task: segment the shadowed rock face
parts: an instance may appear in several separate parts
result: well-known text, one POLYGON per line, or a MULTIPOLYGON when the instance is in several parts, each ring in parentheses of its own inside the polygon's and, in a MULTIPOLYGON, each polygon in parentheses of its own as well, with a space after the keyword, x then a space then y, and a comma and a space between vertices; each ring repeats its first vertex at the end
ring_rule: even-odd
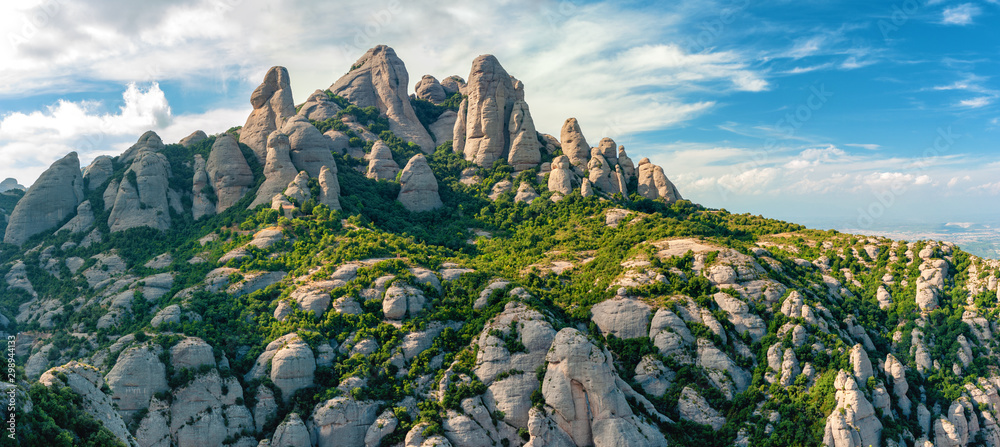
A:
POLYGON ((288 137, 283 134, 275 132, 269 136, 267 146, 267 155, 264 170, 265 180, 258 190, 256 198, 248 209, 252 209, 261 204, 269 204, 274 196, 283 192, 287 185, 293 181, 298 174, 290 159, 290 146, 288 137))
POLYGON ((407 91, 409 80, 405 65, 396 55, 393 49, 382 44, 371 49, 355 62, 352 70, 337 81, 328 90, 361 107, 375 106, 388 118, 390 130, 404 140, 418 145, 427 153, 434 151, 434 143, 427 131, 419 121, 410 103, 407 91))
POLYGON ((123 153, 119 158, 118 162, 125 164, 131 163, 141 151, 146 150, 157 152, 162 151, 165 147, 160 137, 154 131, 147 131, 141 136, 136 143, 123 153))
POLYGON ((206 168, 208 175, 208 179, 218 199, 215 206, 217 212, 221 213, 240 200, 246 193, 253 182, 253 174, 235 139, 228 133, 217 138, 211 149, 206 168))
POLYGON ((331 152, 334 148, 332 140, 324 135, 303 116, 297 115, 287 120, 280 132, 288 136, 290 147, 290 157, 297 170, 305 171, 313 178, 318 177, 322 166, 335 166, 335 162, 331 152))
POLYGON ((39 233, 52 229, 74 213, 84 197, 83 182, 78 155, 72 152, 51 165, 28 190, 12 211, 4 238, 4 242, 19 245, 32 236, 39 233))
POLYGON ((250 147, 262 163, 266 159, 268 136, 283 125, 285 119, 295 115, 295 108, 293 103, 288 72, 284 67, 275 66, 268 71, 261 85, 252 93, 251 100, 253 110, 240 132, 240 141, 250 147))
POLYGON ((437 181, 424 155, 419 154, 412 157, 403 170, 400 178, 401 188, 398 199, 408 210, 415 212, 428 211, 442 206, 438 191, 437 181))
POLYGON ((168 196, 170 171, 170 164, 164 154, 145 149, 136 154, 133 162, 126 172, 126 176, 120 183, 108 221, 111 232, 123 231, 127 229, 145 226, 162 230, 168 229, 171 225, 168 196))
POLYGON ((447 99, 449 95, 435 77, 430 75, 424 75, 415 87, 415 97, 429 101, 435 104, 439 104, 447 99))
POLYGON ((486 168, 496 161, 506 158, 518 169, 522 170, 537 165, 540 157, 537 136, 527 105, 524 100, 523 86, 506 72, 493 55, 482 55, 474 60, 467 85, 464 90, 468 96, 461 105, 454 130, 453 141, 455 151, 463 154, 466 159, 486 168))
POLYGON ((97 156, 90 165, 83 170, 83 178, 87 181, 89 190, 93 190, 98 188, 113 175, 113 164, 111 156, 97 156))

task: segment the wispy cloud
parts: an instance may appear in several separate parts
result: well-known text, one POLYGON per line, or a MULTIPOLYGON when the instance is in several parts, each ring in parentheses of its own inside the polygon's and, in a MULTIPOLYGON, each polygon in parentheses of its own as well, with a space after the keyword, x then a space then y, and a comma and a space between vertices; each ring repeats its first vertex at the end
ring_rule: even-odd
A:
POLYGON ((990 105, 994 101, 994 97, 983 96, 959 101, 958 105, 962 107, 973 108, 979 108, 984 107, 990 105))
POLYGON ((963 26, 972 24, 976 16, 980 15, 981 9, 976 5, 969 3, 965 3, 957 6, 945 8, 942 14, 942 18, 941 23, 948 25, 958 25, 963 26))

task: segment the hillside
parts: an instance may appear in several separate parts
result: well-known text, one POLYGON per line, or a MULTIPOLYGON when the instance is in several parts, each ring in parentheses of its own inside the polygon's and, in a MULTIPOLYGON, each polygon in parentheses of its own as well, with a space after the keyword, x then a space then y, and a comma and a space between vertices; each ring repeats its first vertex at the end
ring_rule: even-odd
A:
POLYGON ((16 435, 0 437, 0 445, 168 446, 663 446, 1000 446, 1000 348, 995 340, 1000 262, 975 257, 950 244, 825 232, 767 218, 708 209, 684 199, 668 178, 669 168, 632 158, 609 137, 592 147, 584 136, 585 125, 570 117, 558 137, 536 132, 521 82, 509 75, 492 55, 475 59, 468 77, 422 78, 408 97, 409 75, 391 47, 373 47, 340 79, 296 106, 285 68, 273 67, 251 97, 253 111, 244 124, 213 135, 201 131, 170 145, 150 130, 118 157, 101 157, 82 170, 75 152, 56 162, 29 190, 1 193, 0 320, 4 335, 16 335, 15 383, 3 386, 16 400, 16 435))

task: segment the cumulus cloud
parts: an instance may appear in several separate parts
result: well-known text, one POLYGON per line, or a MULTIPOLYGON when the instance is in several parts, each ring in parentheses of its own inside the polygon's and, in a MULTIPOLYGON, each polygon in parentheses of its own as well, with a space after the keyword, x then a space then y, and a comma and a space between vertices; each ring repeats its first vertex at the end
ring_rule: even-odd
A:
POLYGON ((943 11, 941 24, 958 25, 962 26, 972 24, 975 17, 981 13, 981 9, 977 6, 969 3, 965 3, 957 6, 947 8, 943 11))

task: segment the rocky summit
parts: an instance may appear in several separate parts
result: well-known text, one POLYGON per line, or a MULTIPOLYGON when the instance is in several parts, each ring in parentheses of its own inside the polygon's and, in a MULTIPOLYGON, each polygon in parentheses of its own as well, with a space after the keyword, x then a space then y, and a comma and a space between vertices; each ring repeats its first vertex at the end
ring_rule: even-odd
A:
POLYGON ((595 124, 568 117, 560 129, 537 129, 528 105, 532 90, 488 54, 473 59, 468 77, 422 75, 413 86, 403 61, 386 45, 370 49, 339 79, 295 105, 286 68, 272 67, 249 99, 253 109, 243 126, 216 133, 194 130, 181 141, 167 144, 151 130, 118 157, 99 157, 83 170, 75 152, 55 162, 26 192, 7 179, 0 190, 0 335, 13 336, 14 380, 3 385, 16 404, 16 433, 1 445, 69 445, 157 447, 596 446, 1000 446, 999 261, 978 258, 949 243, 851 235, 699 206, 681 194, 669 177, 681 175, 604 135, 589 134, 595 124))

